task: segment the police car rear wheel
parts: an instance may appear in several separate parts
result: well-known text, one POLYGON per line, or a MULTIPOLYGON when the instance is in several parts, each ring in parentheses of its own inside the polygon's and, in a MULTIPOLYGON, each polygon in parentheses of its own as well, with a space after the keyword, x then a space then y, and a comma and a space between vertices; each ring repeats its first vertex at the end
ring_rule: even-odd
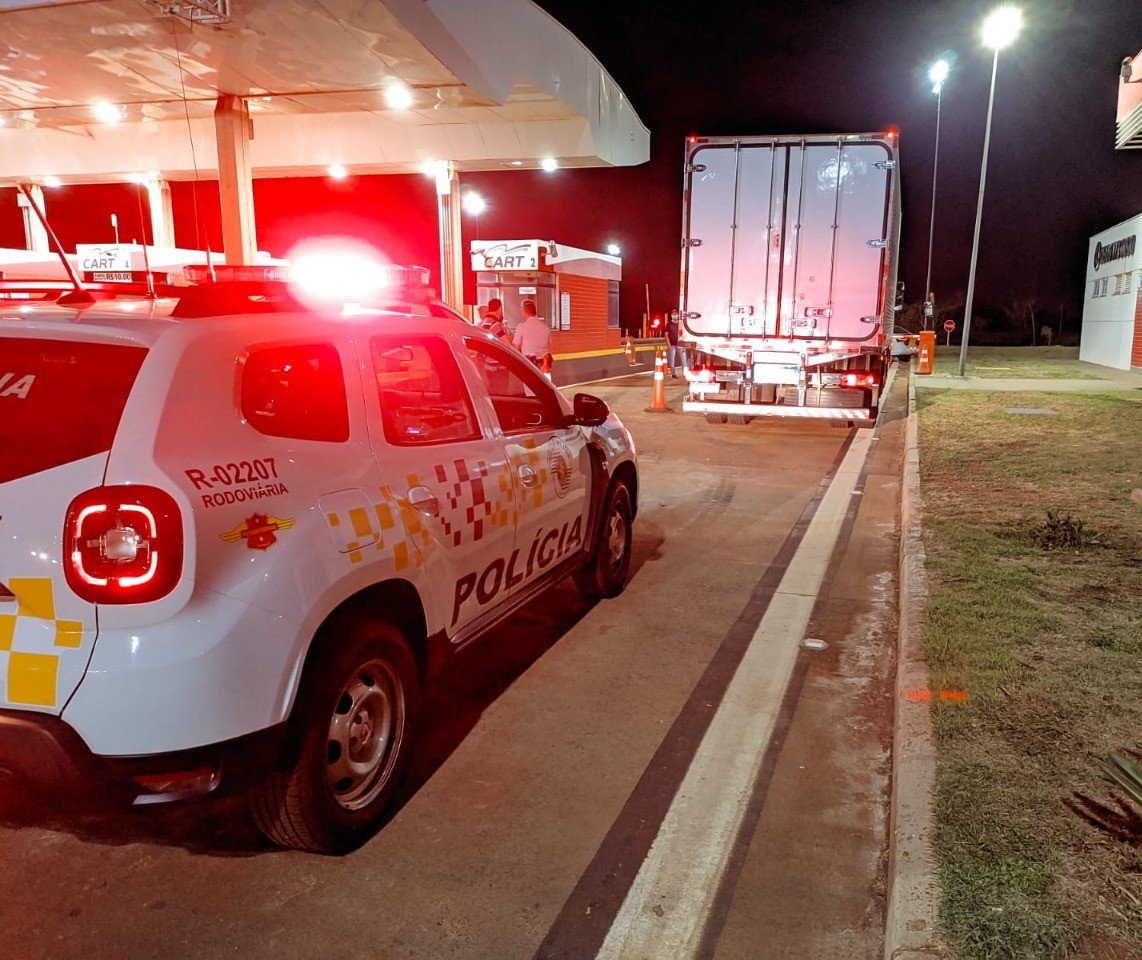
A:
POLYGON ((575 574, 575 580, 580 592, 589 599, 610 598, 618 595, 625 587, 630 564, 632 536, 631 521, 631 503, 628 489, 623 483, 616 483, 609 493, 598 542, 592 560, 575 574))
POLYGON ((297 715, 298 734, 297 761, 290 769, 276 772, 251 792, 251 811, 260 830, 275 843, 316 852, 339 853, 354 849, 371 836, 397 788, 407 762, 418 690, 416 669, 403 635, 391 625, 346 616, 326 629, 326 643, 315 654, 328 656, 306 676, 297 715))

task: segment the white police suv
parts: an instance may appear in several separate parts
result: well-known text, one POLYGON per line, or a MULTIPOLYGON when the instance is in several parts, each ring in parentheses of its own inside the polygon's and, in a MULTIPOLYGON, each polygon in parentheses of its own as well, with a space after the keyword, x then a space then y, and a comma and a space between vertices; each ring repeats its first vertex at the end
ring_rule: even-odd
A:
POLYGON ((294 284, 236 273, 240 279, 200 283, 146 299, 116 299, 74 306, 0 298, 0 774, 0 786, 57 797, 84 796, 94 782, 133 804, 164 802, 214 791, 244 789, 258 827, 278 844, 316 851, 342 852, 367 840, 396 789, 413 741, 419 690, 450 656, 569 574, 591 598, 617 595, 628 574, 639 478, 631 436, 601 400, 579 393, 570 404, 532 364, 443 305, 406 287, 376 289, 354 306, 307 301, 294 284))

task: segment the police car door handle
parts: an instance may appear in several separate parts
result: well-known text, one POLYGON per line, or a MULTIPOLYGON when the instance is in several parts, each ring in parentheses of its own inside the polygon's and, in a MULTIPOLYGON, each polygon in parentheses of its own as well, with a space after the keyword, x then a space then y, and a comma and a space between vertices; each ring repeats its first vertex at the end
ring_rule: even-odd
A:
POLYGON ((539 482, 539 477, 534 469, 527 465, 522 465, 519 470, 519 477, 524 486, 531 487, 535 486, 539 482))
POLYGON ((439 502, 436 496, 427 488, 423 486, 416 486, 409 489, 408 494, 408 501, 413 507, 423 514, 434 517, 439 515, 439 502))

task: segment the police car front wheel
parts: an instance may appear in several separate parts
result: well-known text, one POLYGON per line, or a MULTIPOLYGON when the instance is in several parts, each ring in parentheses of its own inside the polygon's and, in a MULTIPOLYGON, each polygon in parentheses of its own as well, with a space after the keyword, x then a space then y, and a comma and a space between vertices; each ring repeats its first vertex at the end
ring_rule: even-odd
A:
POLYGON ((632 531, 632 514, 630 494, 625 484, 618 482, 610 490, 595 551, 590 561, 575 574, 575 582, 581 593, 589 599, 610 598, 619 595, 625 587, 631 559, 632 531))
POLYGON ((273 773, 251 792, 251 811, 260 830, 275 843, 316 852, 341 853, 355 848, 372 834, 396 790, 408 758, 418 687, 416 669, 403 634, 391 625, 346 615, 327 627, 323 645, 314 654, 324 659, 310 664, 295 716, 298 733, 293 766, 273 773))

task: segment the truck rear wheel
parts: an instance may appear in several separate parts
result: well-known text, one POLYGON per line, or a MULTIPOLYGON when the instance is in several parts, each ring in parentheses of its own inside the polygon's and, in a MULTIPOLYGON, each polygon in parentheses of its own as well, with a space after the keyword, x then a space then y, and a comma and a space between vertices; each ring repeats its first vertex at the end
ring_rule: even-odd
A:
POLYGON ((287 768, 276 770, 249 792, 250 809, 257 826, 266 837, 278 845, 327 854, 344 853, 356 848, 373 834, 398 787, 410 753, 419 683, 416 668, 404 635, 390 624, 346 614, 325 627, 331 633, 323 647, 329 657, 306 673, 291 722, 295 727, 294 760, 287 768))
POLYGON ((725 424, 729 417, 723 413, 717 413, 707 412, 704 417, 708 423, 715 424, 725 424))

